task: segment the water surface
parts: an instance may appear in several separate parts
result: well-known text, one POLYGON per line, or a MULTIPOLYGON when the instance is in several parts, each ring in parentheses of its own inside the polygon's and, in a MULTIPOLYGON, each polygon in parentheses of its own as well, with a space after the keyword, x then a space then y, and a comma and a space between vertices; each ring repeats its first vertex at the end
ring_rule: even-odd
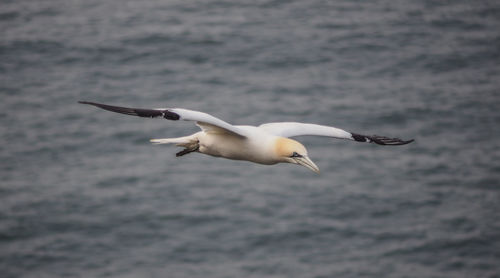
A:
POLYGON ((3 1, 0 11, 0 143, 0 269, 3 277, 499 277, 500 245, 500 157, 499 124, 500 5, 490 1, 455 1, 443 3, 428 1, 234 1, 22 1, 3 1), (385 147, 323 138, 299 137, 321 170, 320 175, 294 165, 265 166, 192 154, 176 159, 174 146, 150 146, 148 139, 181 136, 198 131, 192 123, 128 117, 77 104, 78 99, 139 107, 180 107, 204 111, 236 124, 258 124, 271 121, 300 121, 331 125, 359 133, 415 138, 416 142, 404 147, 385 147))

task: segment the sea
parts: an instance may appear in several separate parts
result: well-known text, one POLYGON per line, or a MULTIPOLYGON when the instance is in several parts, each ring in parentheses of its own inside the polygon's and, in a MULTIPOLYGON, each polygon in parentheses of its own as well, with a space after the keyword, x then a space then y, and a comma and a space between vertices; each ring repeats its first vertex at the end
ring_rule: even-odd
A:
POLYGON ((463 1, 253 0, 183 0, 1 0, 0 9, 0 277, 162 277, 189 278, 366 277, 411 278, 500 277, 500 2, 491 0, 463 1), (195 153, 176 158, 177 146, 150 144, 149 139, 186 136, 199 130, 193 122, 131 117, 77 103, 82 100, 138 108, 176 107, 202 111, 237 125, 257 125, 268 122, 293 121, 330 125, 360 134, 416 139, 405 146, 384 146, 323 137, 304 136, 294 138, 303 143, 321 171, 320 175, 294 164, 263 165, 211 157, 195 153))

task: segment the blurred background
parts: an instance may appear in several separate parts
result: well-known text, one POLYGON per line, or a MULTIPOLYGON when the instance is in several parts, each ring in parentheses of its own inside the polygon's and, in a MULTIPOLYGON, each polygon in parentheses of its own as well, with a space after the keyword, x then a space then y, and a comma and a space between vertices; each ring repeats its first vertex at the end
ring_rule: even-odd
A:
POLYGON ((6 277, 500 277, 500 128, 500 5, 498 1, 278 1, 177 1, 163 0, 129 1, 3 0, 0 5, 0 272, 6 277), (176 159, 177 147, 149 145, 148 139, 186 135, 199 130, 191 123, 129 117, 78 104, 78 99, 132 107, 179 107, 204 111, 234 124, 257 124, 274 121, 299 121, 330 125, 363 134, 376 134, 417 140, 408 146, 388 147, 325 138, 299 137, 321 170, 321 175, 295 165, 266 166, 193 154, 176 159))

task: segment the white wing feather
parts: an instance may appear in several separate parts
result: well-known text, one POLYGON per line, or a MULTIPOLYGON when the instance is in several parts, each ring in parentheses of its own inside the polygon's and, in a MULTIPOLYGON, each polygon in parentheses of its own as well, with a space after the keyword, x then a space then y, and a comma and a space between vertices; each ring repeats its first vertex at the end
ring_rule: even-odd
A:
POLYGON ((214 126, 243 137, 249 137, 246 131, 239 128, 228 123, 209 114, 202 112, 191 110, 179 108, 169 108, 168 111, 175 113, 179 115, 181 120, 192 121, 196 121, 202 129, 211 129, 211 126, 214 126))
POLYGON ((402 140, 398 138, 393 138, 375 135, 368 136, 350 132, 335 127, 313 124, 290 122, 283 122, 279 123, 269 123, 260 125, 259 128, 263 129, 268 132, 277 136, 290 137, 306 135, 321 136, 352 140, 359 142, 375 143, 381 145, 404 145, 412 142, 415 140, 402 140))
POLYGON ((291 137, 306 135, 310 135, 332 137, 342 139, 347 139, 354 140, 351 133, 341 129, 333 127, 321 125, 313 124, 302 123, 292 122, 280 122, 278 123, 268 123, 260 125, 259 127, 276 136, 291 137))

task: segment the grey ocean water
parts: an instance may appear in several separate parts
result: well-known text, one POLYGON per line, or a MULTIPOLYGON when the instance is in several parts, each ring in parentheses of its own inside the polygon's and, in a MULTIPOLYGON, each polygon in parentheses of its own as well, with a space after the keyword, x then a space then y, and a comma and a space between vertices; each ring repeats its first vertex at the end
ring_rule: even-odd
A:
POLYGON ((0 2, 0 274, 7 277, 500 277, 500 5, 498 1, 189 1, 107 1, 20 0, 0 2), (299 137, 323 173, 319 175, 296 165, 265 166, 192 154, 176 159, 174 146, 151 146, 148 139, 186 135, 198 130, 192 123, 129 117, 77 104, 80 99, 136 107, 180 107, 204 111, 236 124, 258 124, 270 121, 302 121, 336 126, 360 133, 415 138, 416 142, 407 146, 387 147, 323 138, 299 137))

